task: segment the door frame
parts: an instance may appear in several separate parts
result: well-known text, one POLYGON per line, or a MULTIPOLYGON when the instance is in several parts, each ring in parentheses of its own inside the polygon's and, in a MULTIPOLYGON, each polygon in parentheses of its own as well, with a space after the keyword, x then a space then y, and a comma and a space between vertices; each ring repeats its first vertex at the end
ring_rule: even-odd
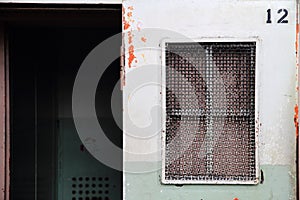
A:
POLYGON ((75 25, 84 27, 95 26, 100 26, 106 23, 105 25, 114 24, 119 22, 121 25, 121 18, 114 21, 102 20, 103 22, 99 23, 99 17, 105 15, 103 12, 107 11, 112 12, 110 11, 122 12, 121 4, 69 4, 65 3, 61 4, 52 4, 20 3, 0 3, 0 200, 10 200, 10 125, 11 127, 10 118, 10 106, 9 73, 8 36, 7 32, 10 25, 19 25, 24 26, 28 25, 42 26, 45 24, 47 26, 51 25, 60 27, 71 26, 71 27, 75 25))
POLYGON ((0 174, 1 174, 0 179, 0 199, 9 199, 9 165, 10 147, 9 124, 10 126, 9 119, 9 80, 8 57, 7 46, 4 23, 0 22, 0 159, 0 174))

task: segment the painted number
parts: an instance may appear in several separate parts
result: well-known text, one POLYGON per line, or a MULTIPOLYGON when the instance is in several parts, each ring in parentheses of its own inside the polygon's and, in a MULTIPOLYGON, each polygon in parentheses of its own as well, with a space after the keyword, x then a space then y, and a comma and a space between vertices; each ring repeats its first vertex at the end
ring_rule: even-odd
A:
MULTIPOLYGON (((286 9, 280 9, 277 11, 277 15, 278 14, 280 18, 278 19, 277 23, 288 23, 288 20, 286 18, 288 15, 288 10, 286 9)), ((272 11, 273 10, 269 9, 267 11, 267 19, 266 23, 272 23, 272 11)))

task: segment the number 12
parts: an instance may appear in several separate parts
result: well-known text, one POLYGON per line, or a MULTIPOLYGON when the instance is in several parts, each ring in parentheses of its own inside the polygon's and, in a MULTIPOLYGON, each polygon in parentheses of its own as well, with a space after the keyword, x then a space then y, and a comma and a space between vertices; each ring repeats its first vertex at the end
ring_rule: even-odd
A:
MULTIPOLYGON (((288 10, 286 9, 280 9, 276 12, 279 14, 281 14, 283 12, 282 16, 280 16, 282 17, 278 19, 277 23, 288 23, 288 20, 286 18, 288 15, 288 10)), ((267 12, 267 19, 266 23, 272 23, 271 16, 271 9, 268 9, 267 12)))

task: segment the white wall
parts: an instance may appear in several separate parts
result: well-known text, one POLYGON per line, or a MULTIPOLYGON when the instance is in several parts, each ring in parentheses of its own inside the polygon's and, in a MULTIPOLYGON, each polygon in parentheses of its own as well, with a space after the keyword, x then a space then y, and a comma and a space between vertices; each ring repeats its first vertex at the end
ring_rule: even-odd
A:
POLYGON ((54 3, 59 4, 57 3, 70 4, 121 4, 122 2, 122 0, 0 0, 0 3, 45 3, 43 4, 50 3, 54 3))

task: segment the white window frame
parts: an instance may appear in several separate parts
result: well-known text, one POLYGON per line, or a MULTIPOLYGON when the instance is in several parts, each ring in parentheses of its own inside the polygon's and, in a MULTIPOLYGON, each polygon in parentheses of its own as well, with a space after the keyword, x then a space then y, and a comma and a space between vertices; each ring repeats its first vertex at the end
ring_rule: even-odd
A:
POLYGON ((162 162, 161 183, 164 184, 220 184, 243 185, 255 185, 260 182, 259 171, 260 171, 259 167, 258 142, 258 138, 260 130, 259 123, 259 92, 260 84, 259 86, 260 79, 259 66, 261 66, 261 40, 257 37, 242 38, 222 37, 203 37, 205 38, 193 39, 189 40, 185 39, 170 39, 170 38, 162 40, 160 45, 162 49, 161 62, 162 63, 161 70, 161 88, 162 122, 161 140, 162 154, 162 162), (166 180, 165 174, 166 150, 166 87, 166 55, 165 57, 166 49, 166 43, 186 43, 189 42, 198 42, 202 43, 209 42, 256 42, 256 46, 255 77, 255 158, 256 176, 254 181, 248 181, 226 180, 171 180, 166 180))

